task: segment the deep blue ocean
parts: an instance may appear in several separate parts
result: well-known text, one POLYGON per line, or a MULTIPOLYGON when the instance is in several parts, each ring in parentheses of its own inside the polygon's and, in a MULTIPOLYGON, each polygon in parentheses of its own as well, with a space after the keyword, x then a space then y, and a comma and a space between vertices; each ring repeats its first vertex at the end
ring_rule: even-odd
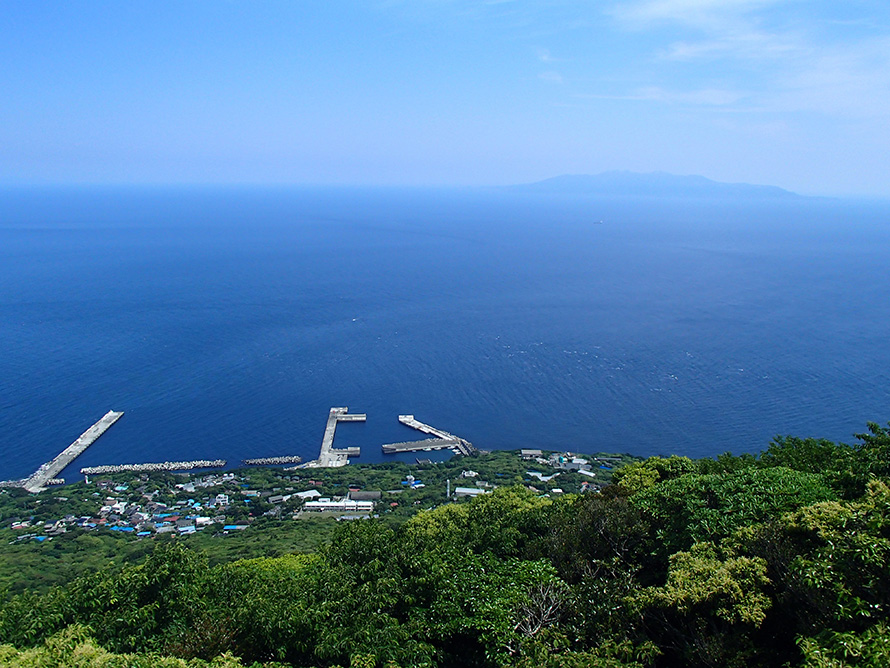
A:
POLYGON ((316 457, 330 406, 368 413, 368 423, 340 425, 336 446, 361 445, 363 462, 381 461, 380 444, 420 436, 396 421, 403 412, 490 449, 519 447, 701 456, 762 450, 777 433, 850 441, 870 421, 890 421, 890 204, 821 199, 715 200, 574 197, 480 190, 238 189, 115 189, 87 188, 0 191, 0 479, 23 477, 54 456, 111 408, 126 414, 62 475, 71 481, 83 465, 222 457, 235 466, 242 458, 294 454, 316 457))

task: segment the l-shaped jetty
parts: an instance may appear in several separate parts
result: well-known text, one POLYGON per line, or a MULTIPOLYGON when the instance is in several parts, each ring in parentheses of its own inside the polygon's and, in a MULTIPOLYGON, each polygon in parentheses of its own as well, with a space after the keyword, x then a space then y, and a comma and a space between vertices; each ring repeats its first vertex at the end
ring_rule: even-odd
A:
POLYGON ((434 436, 434 438, 414 441, 386 444, 381 447, 385 454, 393 454, 403 452, 440 450, 449 449, 456 454, 468 456, 477 450, 471 443, 446 431, 438 429, 417 420, 414 415, 405 415, 398 416, 399 421, 403 424, 424 433, 434 436))
POLYGON ((366 414, 348 414, 348 407, 332 407, 330 411, 318 459, 305 463, 302 467, 313 468, 341 467, 347 465, 350 457, 359 457, 361 448, 353 447, 342 449, 334 449, 333 444, 336 428, 338 422, 364 422, 367 418, 366 414))
MULTIPOLYGON (((393 454, 405 452, 428 451, 448 449, 457 454, 468 456, 476 452, 476 448, 469 442, 455 435, 416 420, 414 415, 399 415, 398 419, 402 424, 435 437, 422 440, 385 444, 381 447, 385 454, 393 454)), ((344 449, 334 449, 333 444, 337 423, 347 421, 366 421, 366 414, 348 414, 348 407, 333 407, 330 411, 318 459, 303 464, 299 468, 341 467, 349 463, 349 458, 359 456, 360 450, 357 446, 344 449)))

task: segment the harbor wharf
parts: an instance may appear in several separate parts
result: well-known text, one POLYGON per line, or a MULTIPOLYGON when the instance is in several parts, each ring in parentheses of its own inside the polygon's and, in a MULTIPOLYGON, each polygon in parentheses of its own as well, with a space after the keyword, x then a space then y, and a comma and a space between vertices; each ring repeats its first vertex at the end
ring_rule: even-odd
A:
POLYGON ((298 456, 277 456, 275 457, 252 458, 242 460, 242 464, 246 466, 269 466, 289 464, 298 464, 302 462, 302 457, 298 456))
POLYGON ((110 411, 88 429, 75 441, 52 460, 44 464, 22 483, 22 487, 29 492, 36 493, 45 489, 49 483, 57 478, 58 474, 70 464, 91 445, 112 425, 122 416, 123 412, 110 411))
POLYGON ((337 415, 337 422, 364 422, 367 418, 366 414, 350 414, 345 413, 337 415))
MULTIPOLYGON (((414 415, 398 415, 399 422, 412 428, 435 437, 426 441, 418 441, 413 443, 424 444, 433 440, 433 444, 426 445, 416 448, 407 448, 408 443, 396 444, 388 444, 402 446, 397 450, 391 452, 405 452, 417 449, 427 450, 435 449, 450 448, 457 454, 469 456, 478 450, 468 441, 443 430, 435 428, 416 419, 414 415), (440 443, 440 447, 434 447, 435 441, 445 441, 449 444, 440 443)), ((387 452, 386 445, 383 452, 387 452)))
POLYGON ((210 468, 221 468, 226 466, 227 460, 211 460, 169 461, 154 463, 146 463, 111 465, 103 465, 92 467, 85 467, 80 469, 80 473, 84 475, 97 475, 126 472, 179 471, 210 468))
POLYGON ((432 435, 439 439, 457 439, 457 437, 445 431, 437 429, 431 426, 416 420, 414 415, 398 415, 399 422, 419 431, 432 435))
POLYGON ((460 439, 448 439, 432 438, 417 441, 401 442, 397 443, 383 444, 382 449, 385 454, 394 454, 402 452, 423 451, 430 451, 446 449, 450 449, 456 452, 460 444, 460 439))
POLYGON ((320 467, 341 467, 349 464, 349 457, 357 457, 360 453, 360 448, 352 447, 345 449, 335 449, 333 445, 337 422, 364 422, 367 418, 366 414, 348 414, 348 407, 332 407, 330 411, 323 438, 320 453, 318 459, 302 465, 308 468, 320 467))

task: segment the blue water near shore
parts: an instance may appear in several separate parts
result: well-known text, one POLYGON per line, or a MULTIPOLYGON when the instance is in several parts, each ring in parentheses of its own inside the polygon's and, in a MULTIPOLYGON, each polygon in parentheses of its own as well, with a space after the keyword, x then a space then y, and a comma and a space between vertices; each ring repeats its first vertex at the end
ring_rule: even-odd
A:
POLYGON ((381 461, 380 444, 418 437, 396 420, 402 412, 467 438, 484 449, 525 447, 699 456, 761 450, 776 433, 850 440, 870 420, 890 420, 890 210, 888 204, 783 198, 758 202, 546 196, 514 192, 297 189, 45 189, 0 192, 0 479, 22 477, 53 457, 110 408, 127 414, 63 474, 73 480, 80 466, 175 459, 256 457, 292 454, 315 458, 331 405, 368 413, 367 424, 340 425, 336 445, 362 445, 362 461, 381 461))

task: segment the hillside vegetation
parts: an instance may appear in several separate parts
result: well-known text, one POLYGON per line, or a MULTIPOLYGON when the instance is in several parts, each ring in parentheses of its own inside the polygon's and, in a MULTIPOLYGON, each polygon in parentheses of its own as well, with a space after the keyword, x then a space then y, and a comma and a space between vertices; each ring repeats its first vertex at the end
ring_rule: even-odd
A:
POLYGON ((374 519, 339 523, 328 543, 317 552, 214 563, 182 541, 159 541, 144 562, 89 574, 45 592, 6 596, 0 614, 0 664, 12 666, 300 666, 467 666, 655 668, 680 666, 825 667, 890 665, 890 485, 890 430, 871 423, 853 446, 813 439, 777 438, 759 457, 724 455, 715 459, 651 458, 615 470, 612 483, 597 493, 542 497, 520 485, 499 488, 491 494, 421 512, 399 524, 374 519))

